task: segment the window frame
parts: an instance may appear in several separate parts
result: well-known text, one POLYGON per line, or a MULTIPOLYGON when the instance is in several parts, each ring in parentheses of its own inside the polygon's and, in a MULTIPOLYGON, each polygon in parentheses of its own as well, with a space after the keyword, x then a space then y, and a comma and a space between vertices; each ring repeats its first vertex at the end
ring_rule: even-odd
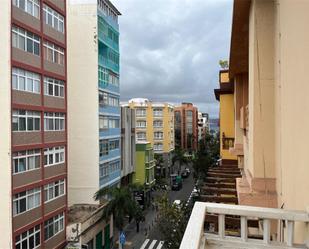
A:
POLYGON ((44 241, 46 241, 50 239, 63 231, 65 227, 65 221, 64 223, 65 216, 64 212, 62 212, 49 219, 45 221, 44 222, 44 241), (52 234, 50 237, 49 230, 50 229, 52 229, 52 234), (57 227, 58 231, 56 232, 55 233, 57 227))
POLYGON ((65 98, 65 83, 63 80, 59 80, 55 78, 49 77, 44 77, 44 95, 46 96, 50 96, 60 98, 65 98), (49 93, 50 88, 50 84, 52 87, 52 94, 49 93), (58 89, 58 94, 59 95, 54 94, 57 92, 56 89, 58 89), (61 94, 62 92, 62 96, 61 94))
MULTIPOLYGON (((29 150, 14 152, 12 154, 12 164, 13 170, 12 168, 13 174, 14 175, 15 175, 31 171, 39 169, 41 166, 41 153, 40 149, 35 149, 33 150, 29 150), (15 171, 16 167, 15 160, 18 160, 18 166, 19 164, 19 160, 20 160, 23 159, 25 160, 25 170, 23 171, 15 171), (34 167, 35 168, 29 169, 29 158, 34 158, 34 159, 36 163, 37 157, 39 161, 39 165, 37 168, 35 164, 34 167)), ((18 169, 21 167, 17 166, 18 169)))
POLYGON ((54 63, 63 66, 65 65, 65 49, 53 43, 46 40, 43 42, 44 58, 44 59, 52 63, 54 63), (48 58, 50 57, 48 51, 49 50, 51 50, 52 59, 48 58), (57 62, 56 60, 57 57, 57 62))
POLYGON ((44 3, 43 10, 43 16, 44 22, 45 24, 50 26, 54 29, 64 34, 65 30, 65 23, 64 16, 63 16, 58 12, 52 8, 45 4, 44 3), (52 22, 50 25, 48 18, 50 17, 47 15, 51 15, 52 17, 52 22), (57 26, 55 23, 55 19, 57 19, 57 26), (59 24, 63 23, 62 24, 62 26, 59 24), (62 27, 62 29, 60 28, 62 27))
POLYGON ((22 8, 21 3, 20 5, 21 0, 13 0, 12 2, 14 6, 22 10, 32 16, 38 19, 40 19, 40 1, 38 0, 24 0, 24 8, 22 8), (32 9, 29 13, 28 8, 28 3, 31 3, 32 5, 32 9), (37 15, 35 15, 35 7, 39 8, 38 9, 37 15))
POLYGON ((44 112, 44 131, 65 131, 66 125, 65 123, 66 117, 65 113, 57 112, 44 112), (57 126, 57 120, 58 122, 58 129, 57 126), (49 127, 52 126, 52 128, 49 127))
POLYGON ((47 203, 59 198, 63 196, 65 196, 66 192, 66 184, 65 179, 61 179, 63 180, 58 180, 54 182, 52 182, 48 184, 44 185, 44 203, 47 203), (58 195, 56 195, 56 188, 58 188, 58 195), (52 197, 50 197, 50 193, 52 193, 52 197), (61 191, 62 189, 62 193, 61 191))
POLYGON ((41 113, 37 111, 23 110, 18 109, 14 109, 12 113, 12 132, 37 132, 41 131, 41 113), (22 130, 20 128, 21 119, 25 119, 25 128, 26 129, 22 130), (14 124, 14 119, 17 119, 17 123, 18 129, 16 130, 15 131, 14 124), (33 124, 32 123, 33 128, 32 130, 28 129, 30 120, 32 120, 33 124), (38 129, 36 129, 36 122, 38 118, 39 120, 38 125, 38 129), (23 112, 26 114, 21 114, 19 113, 23 112))
POLYGON ((30 229, 16 236, 15 237, 15 248, 19 248, 21 249, 24 241, 26 240, 27 242, 27 247, 25 248, 30 248, 30 240, 32 236, 33 238, 33 245, 34 245, 33 249, 38 248, 41 244, 41 225, 36 225, 30 229), (37 237, 39 241, 39 244, 37 244, 37 237), (37 235, 38 233, 38 237, 37 235))
POLYGON ((12 89, 14 90, 28 92, 36 94, 40 94, 41 92, 41 78, 40 74, 35 73, 30 71, 15 67, 13 67, 12 70, 12 89), (28 82, 29 80, 32 81, 32 91, 28 90, 28 82), (20 87, 21 83, 21 78, 24 78, 24 89, 23 89, 20 87), (14 84, 14 79, 16 79, 16 81, 14 84), (38 91, 35 90, 38 89, 38 91))
POLYGON ((64 164, 66 160, 65 150, 65 146, 58 146, 56 147, 45 148, 44 151, 44 164, 43 162, 44 167, 48 167, 64 164), (56 160, 58 154, 59 161, 57 163, 56 160), (52 157, 52 163, 48 162, 50 161, 50 157, 52 157), (45 164, 46 163, 48 164, 45 164))
POLYGON ((41 53, 40 48, 41 39, 40 38, 38 35, 24 29, 17 26, 12 26, 12 31, 11 29, 12 35, 12 47, 14 47, 18 49, 20 49, 28 53, 32 54, 36 56, 40 56, 41 53), (32 51, 28 51, 28 41, 29 39, 32 43, 33 44, 32 51), (35 51, 34 47, 35 48, 34 44, 36 43, 38 47, 38 55, 35 51), (24 39, 23 43, 20 43, 21 38, 22 39, 24 39), (15 35, 17 40, 16 41, 14 39, 15 35), (23 47, 20 47, 21 44, 23 44, 23 47), (14 40, 16 43, 14 46, 14 40))
POLYGON ((20 192, 14 195, 13 196, 12 200, 13 216, 14 217, 18 216, 38 207, 41 206, 41 188, 39 187, 37 187, 32 189, 20 192), (20 210, 21 205, 20 203, 24 198, 25 200, 25 204, 26 208, 25 211, 20 211, 18 213, 18 210, 20 210), (29 208, 29 198, 32 197, 33 195, 33 207, 29 208), (37 204, 35 204, 36 198, 35 200, 35 195, 37 195, 39 196, 38 200, 39 200, 37 204), (24 193, 26 194, 22 195, 20 195, 24 193))

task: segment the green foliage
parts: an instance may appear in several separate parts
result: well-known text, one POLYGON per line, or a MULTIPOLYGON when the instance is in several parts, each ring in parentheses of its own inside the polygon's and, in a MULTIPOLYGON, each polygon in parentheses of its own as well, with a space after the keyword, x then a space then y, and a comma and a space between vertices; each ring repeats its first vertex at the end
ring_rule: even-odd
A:
POLYGON ((219 60, 219 64, 222 69, 228 69, 229 67, 229 65, 228 60, 219 60))
POLYGON ((103 217, 107 222, 112 214, 113 216, 115 225, 118 230, 122 231, 124 224, 125 220, 127 216, 135 218, 137 220, 143 219, 143 215, 138 204, 134 201, 132 192, 134 188, 138 188, 141 186, 133 185, 129 187, 124 187, 118 188, 120 187, 107 188, 101 189, 94 194, 94 199, 97 200, 105 199, 107 195, 109 200, 103 211, 103 217))
POLYGON ((207 133, 204 138, 199 141, 199 149, 196 157, 193 161, 194 175, 195 178, 205 178, 209 167, 215 164, 219 157, 220 144, 219 143, 219 137, 218 135, 212 136, 211 134, 207 133))
POLYGON ((177 162, 178 162, 180 166, 187 163, 188 161, 187 157, 185 155, 184 151, 180 149, 175 149, 174 154, 172 158, 172 165, 173 165, 177 162))
POLYGON ((170 203, 166 195, 165 195, 157 200, 158 206, 158 213, 159 211, 158 220, 158 224, 160 231, 161 231, 165 241, 167 241, 166 248, 171 249, 179 249, 181 241, 185 231, 190 215, 190 208, 183 203, 177 206, 170 203))

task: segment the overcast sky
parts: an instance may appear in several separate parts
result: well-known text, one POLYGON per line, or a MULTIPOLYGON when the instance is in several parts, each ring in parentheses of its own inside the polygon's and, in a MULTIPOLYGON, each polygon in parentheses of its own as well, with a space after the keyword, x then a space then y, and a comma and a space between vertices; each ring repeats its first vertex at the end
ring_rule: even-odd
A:
POLYGON ((119 19, 120 28, 121 68, 121 99, 125 101, 134 97, 144 97, 154 101, 165 101, 173 103, 192 102, 203 112, 207 112, 213 117, 218 117, 218 104, 214 98, 213 89, 218 86, 218 72, 220 68, 218 63, 219 59, 228 59, 230 42, 232 7, 232 0, 111 0, 122 14, 119 19))

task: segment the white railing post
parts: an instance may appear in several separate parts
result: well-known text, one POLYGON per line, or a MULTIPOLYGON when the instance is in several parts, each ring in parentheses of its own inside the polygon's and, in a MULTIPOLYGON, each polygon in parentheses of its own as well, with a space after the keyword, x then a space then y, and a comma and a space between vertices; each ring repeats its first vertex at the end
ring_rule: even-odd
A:
POLYGON ((223 214, 219 214, 218 221, 218 229, 219 237, 223 239, 225 236, 225 215, 223 214))
POLYGON ((247 217, 245 216, 241 216, 241 237, 242 241, 246 242, 247 240, 248 234, 247 221, 247 217))
POLYGON ((265 244, 269 244, 270 242, 270 220, 268 219, 263 219, 263 240, 265 244))
POLYGON ((292 246, 294 241, 294 223, 295 225, 294 221, 291 221, 287 220, 287 246, 292 246))

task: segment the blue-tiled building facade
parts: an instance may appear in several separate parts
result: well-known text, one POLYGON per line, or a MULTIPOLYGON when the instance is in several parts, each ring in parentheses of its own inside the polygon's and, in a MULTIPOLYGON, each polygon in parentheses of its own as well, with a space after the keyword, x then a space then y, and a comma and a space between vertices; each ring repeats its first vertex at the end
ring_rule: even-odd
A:
POLYGON ((120 146, 121 140, 120 109, 119 100, 120 96, 119 83, 119 34, 118 15, 120 15, 119 11, 107 0, 99 0, 98 13, 98 65, 99 113, 99 148, 100 162, 99 166, 100 188, 116 185, 120 182, 121 174, 121 155, 120 146))

